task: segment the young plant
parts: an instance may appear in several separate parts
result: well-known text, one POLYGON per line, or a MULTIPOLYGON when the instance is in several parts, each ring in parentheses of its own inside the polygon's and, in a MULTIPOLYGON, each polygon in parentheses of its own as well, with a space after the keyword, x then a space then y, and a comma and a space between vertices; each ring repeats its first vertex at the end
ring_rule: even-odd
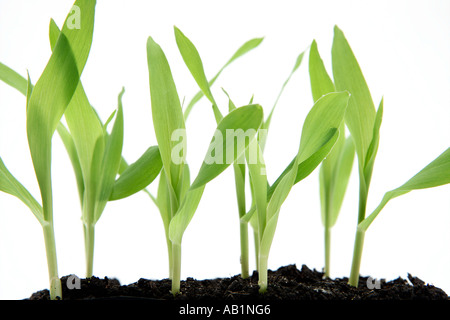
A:
POLYGON ((226 169, 244 150, 248 146, 249 140, 242 143, 235 143, 235 136, 227 134, 228 130, 235 132, 239 130, 250 133, 250 139, 254 137, 261 124, 263 115, 262 108, 257 105, 250 105, 239 108, 220 120, 202 165, 194 181, 191 184, 189 169, 186 163, 186 142, 184 118, 176 88, 167 59, 161 48, 150 36, 147 42, 147 50, 152 113, 154 127, 163 165, 158 192, 157 200, 164 224, 168 248, 170 275, 172 282, 172 294, 177 294, 180 290, 181 256, 181 247, 182 237, 198 206, 206 184, 226 169))
POLYGON ((361 245, 355 248, 354 260, 352 265, 354 266, 354 277, 359 281, 359 270, 362 258, 363 244, 366 231, 388 202, 395 198, 410 192, 410 191, 431 188, 444 185, 450 183, 450 148, 448 148, 440 155, 419 172, 401 186, 385 193, 380 203, 372 213, 358 224, 357 229, 357 235, 361 241, 361 245))
MULTIPOLYGON (((348 128, 354 143, 358 161, 359 185, 359 199, 358 216, 357 225, 365 219, 367 202, 370 183, 379 142, 379 133, 383 111, 383 98, 381 101, 378 109, 376 112, 370 92, 359 65, 343 33, 336 25, 334 31, 334 37, 332 47, 332 66, 335 86, 337 90, 347 90, 351 94, 347 111, 345 117, 345 122, 348 128)), ((352 268, 349 280, 349 284, 353 286, 357 286, 359 277, 359 269, 360 257, 358 257, 358 253, 363 244, 363 239, 360 232, 356 232, 352 268)))
MULTIPOLYGON (((355 150, 353 141, 351 136, 345 138, 345 124, 343 121, 339 129, 340 135, 334 147, 322 163, 319 170, 319 178, 322 222, 324 229, 325 264, 324 273, 325 278, 330 276, 331 237, 331 229, 336 223, 346 191, 353 164, 355 150)), ((336 90, 334 85, 326 70, 318 50, 316 41, 314 40, 311 45, 310 49, 309 64, 309 72, 313 99, 316 101, 325 94, 332 92, 336 90)))
MULTIPOLYGON (((223 117, 218 108, 210 88, 211 83, 207 82, 201 58, 195 46, 179 29, 175 27, 175 35, 178 47, 185 63, 204 95, 208 98, 212 105, 217 123, 223 117)), ((248 240, 248 221, 242 219, 246 214, 245 175, 246 177, 245 156, 243 153, 233 164, 237 200, 240 223, 240 249, 241 277, 246 279, 249 275, 248 240)), ((281 95, 290 79, 300 65, 303 58, 304 51, 297 58, 294 67, 286 80, 283 84, 280 92, 267 119, 262 124, 257 136, 258 143, 261 148, 261 152, 263 152, 271 119, 276 106, 281 95)), ((233 111, 236 107, 230 98, 229 101, 229 112, 233 111)), ((228 93, 223 90, 228 97, 228 93)), ((257 242, 254 243, 257 247, 257 242)))
MULTIPOLYGON (((122 156, 124 126, 122 100, 124 89, 118 96, 118 109, 112 113, 104 125, 95 110, 90 104, 82 85, 81 80, 65 113, 65 117, 69 131, 61 123, 57 128, 71 160, 75 175, 79 192, 85 243, 86 265, 86 277, 92 277, 93 273, 95 226, 102 214, 108 201, 123 199, 147 187, 158 175, 161 170, 162 165, 158 147, 154 146, 148 148, 136 162, 129 166, 122 156), (106 128, 115 115, 115 120, 110 134, 106 128), (116 181, 116 176, 120 174, 120 176, 116 181)), ((60 32, 53 19, 50 26, 50 40, 52 48, 60 32)))
POLYGON ((43 228, 49 274, 51 299, 62 298, 62 293, 60 280, 58 274, 56 248, 53 224, 53 204, 51 170, 52 137, 78 85, 80 77, 86 63, 92 41, 95 6, 95 1, 78 1, 74 2, 83 14, 84 27, 79 29, 67 27, 67 22, 70 16, 67 17, 64 27, 57 40, 55 47, 47 65, 33 89, 29 76, 27 87, 27 136, 32 160, 41 194, 42 206, 41 210, 26 190, 8 171, 3 163, 0 167, 2 171, 0 186, 1 190, 16 196, 27 204, 37 218, 43 228))

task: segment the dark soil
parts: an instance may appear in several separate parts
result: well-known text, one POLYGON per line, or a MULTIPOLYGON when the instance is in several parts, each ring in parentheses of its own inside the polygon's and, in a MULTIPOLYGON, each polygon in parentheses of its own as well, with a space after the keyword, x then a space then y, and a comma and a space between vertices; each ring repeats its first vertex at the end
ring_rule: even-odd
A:
MULTIPOLYGON (((171 283, 169 279, 157 280, 140 279, 134 283, 126 285, 121 285, 118 280, 106 278, 102 279, 94 277, 87 279, 81 279, 81 289, 69 289, 67 283, 68 276, 62 277, 63 300, 160 300, 186 302, 217 301, 242 302, 294 301, 329 300, 360 300, 449 300, 449 296, 444 291, 408 274, 408 280, 400 278, 390 281, 380 281, 378 288, 369 289, 367 284, 368 277, 361 277, 358 288, 348 286, 348 278, 328 279, 323 279, 323 273, 310 269, 303 265, 300 271, 295 265, 289 265, 268 273, 269 286, 267 292, 263 295, 259 293, 257 272, 247 279, 242 279, 239 275, 229 278, 221 278, 205 280, 197 280, 189 278, 181 282, 181 293, 175 297, 170 293, 171 283)), ((30 300, 49 300, 49 290, 42 290, 31 295, 30 300)), ((375 285, 375 281, 368 281, 375 285)))

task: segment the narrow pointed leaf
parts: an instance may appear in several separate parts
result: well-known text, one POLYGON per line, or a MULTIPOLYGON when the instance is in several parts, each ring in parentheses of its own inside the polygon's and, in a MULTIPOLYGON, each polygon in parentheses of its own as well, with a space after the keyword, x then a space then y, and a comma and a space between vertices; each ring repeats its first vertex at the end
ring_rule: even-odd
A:
POLYGON ((152 146, 146 150, 146 151, 138 160, 127 167, 116 181, 114 184, 113 190, 109 200, 118 200, 129 196, 147 187, 160 173, 162 166, 159 150, 157 146, 152 146))
MULTIPOLYGON (((233 55, 225 64, 208 83, 210 88, 225 69, 227 67, 234 61, 248 52, 254 49, 260 45, 264 38, 254 38, 244 43, 233 55)), ((194 106, 204 95, 201 89, 192 99, 187 106, 184 112, 184 118, 187 119, 191 111, 194 106)))
POLYGON ((359 65, 342 31, 335 25, 334 32, 334 36, 332 48, 332 66, 335 85, 338 91, 346 90, 350 92, 351 96, 349 100, 348 107, 345 117, 345 121, 354 140, 355 146, 361 168, 365 164, 367 151, 372 140, 373 131, 376 112, 370 92, 359 65))
POLYGON ((219 122, 223 117, 218 108, 210 89, 210 86, 205 74, 203 64, 199 54, 193 43, 176 27, 174 27, 176 40, 177 45, 185 63, 203 93, 208 99, 212 103, 213 107, 214 114, 217 122, 219 122))
POLYGON ((435 187, 444 185, 450 183, 450 148, 448 148, 434 160, 414 176, 401 186, 386 193, 381 202, 375 210, 358 225, 359 228, 366 231, 371 224, 388 202, 394 198, 405 194, 411 191, 435 187))
POLYGON ((160 152, 164 170, 168 177, 169 183, 173 189, 177 189, 182 177, 183 164, 186 156, 185 149, 178 164, 172 161, 172 151, 179 142, 172 140, 172 135, 179 130, 184 130, 185 126, 184 119, 177 91, 167 59, 160 46, 149 36, 147 43, 147 52, 152 113, 155 132, 160 152))
POLYGON ((98 193, 98 201, 95 213, 95 221, 98 221, 105 207, 107 202, 110 198, 119 168, 121 160, 123 141, 124 123, 123 116, 122 97, 124 93, 122 89, 118 99, 118 109, 113 127, 111 133, 107 138, 102 164, 100 178, 100 183, 98 193))
POLYGON ((24 95, 26 95, 27 89, 27 80, 15 71, 10 68, 4 64, 0 63, 0 80, 4 82, 14 88, 20 92, 24 95))
POLYGON ((16 197, 22 201, 31 211, 39 221, 42 225, 44 222, 44 217, 41 205, 40 205, 24 186, 9 172, 1 158, 0 159, 0 191, 7 193, 16 197))
POLYGON ((262 122, 263 114, 261 106, 257 105, 250 105, 238 108, 228 114, 218 125, 202 165, 196 178, 191 187, 195 188, 205 184, 216 177, 228 167, 236 158, 242 154, 248 145, 250 140, 254 138, 262 122), (238 143, 243 141, 244 139, 244 143, 238 143), (212 157, 212 152, 215 155, 212 157))

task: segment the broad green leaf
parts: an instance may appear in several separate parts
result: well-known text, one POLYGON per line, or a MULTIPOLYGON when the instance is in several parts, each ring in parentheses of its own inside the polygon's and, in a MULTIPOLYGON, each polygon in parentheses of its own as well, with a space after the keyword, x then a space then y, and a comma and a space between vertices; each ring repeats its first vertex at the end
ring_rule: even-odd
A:
POLYGON ((335 92, 335 87, 325 68, 323 61, 319 54, 316 41, 314 40, 311 45, 310 49, 309 62, 309 72, 311 85, 311 89, 314 102, 324 95, 331 92, 335 92))
POLYGON ((299 158, 299 163, 301 163, 313 154, 323 145, 324 137, 330 133, 330 129, 335 128, 339 128, 343 120, 344 114, 346 113, 349 96, 348 92, 339 92, 337 93, 330 93, 325 95, 318 99, 311 110, 308 114, 303 125, 300 143, 299 158))
POLYGON ((7 193, 16 197, 22 201, 31 211, 39 221, 42 225, 45 223, 42 208, 41 206, 23 185, 9 172, 1 158, 0 159, 0 191, 7 193))
POLYGON ((325 217, 323 215, 322 217, 324 225, 331 227, 335 224, 341 208, 346 191, 353 165, 354 155, 355 154, 354 143, 350 135, 345 141, 338 155, 339 155, 332 172, 331 178, 329 182, 328 200, 328 208, 327 206, 328 213, 326 216, 329 221, 325 221, 325 217))
MULTIPOLYGON (((318 99, 308 114, 303 125, 299 150, 298 159, 299 166, 294 184, 307 177, 323 160, 330 152, 337 140, 340 134, 338 129, 342 123, 344 115, 346 111, 349 95, 347 92, 334 92, 325 95, 318 99)), ((268 195, 271 196, 277 185, 281 180, 290 170, 295 160, 295 157, 282 173, 276 180, 269 189, 268 195)))
POLYGON ((257 105, 249 105, 236 109, 225 116, 218 125, 202 165, 196 178, 187 192, 176 214, 172 219, 170 223, 169 232, 170 240, 175 243, 181 244, 182 237, 198 206, 206 184, 216 177, 222 172, 242 154, 254 137, 263 120, 263 112, 261 106, 257 105), (241 143, 235 141, 235 131, 240 131, 244 134, 239 137, 244 137, 247 133, 247 138, 241 143), (213 149, 217 158, 218 162, 210 162, 210 156, 213 149), (225 134, 229 129, 233 134, 225 134), (227 152, 231 151, 226 158, 227 152), (220 141, 218 137, 223 137, 220 141))
MULTIPOLYGON (((322 162, 319 173, 322 220, 323 225, 329 228, 334 225, 338 217, 345 193, 353 164, 354 152, 354 144, 351 138, 345 138, 345 124, 343 121, 339 128, 340 135, 333 148, 328 155, 322 162)), ((315 101, 325 94, 335 91, 335 87, 327 72, 318 50, 316 41, 313 41, 310 51, 309 62, 309 70, 311 85, 312 96, 315 101)))
POLYGON ((135 162, 126 168, 115 182, 111 196, 109 200, 118 200, 129 196, 147 187, 160 173, 162 166, 159 150, 157 146, 152 146, 146 150, 146 152, 135 162))
POLYGON ((41 192, 45 218, 50 220, 52 209, 51 178, 51 140, 54 132, 62 116, 74 93, 79 81, 79 75, 75 58, 69 43, 65 35, 61 33, 49 62, 35 86, 27 103, 27 135, 32 159, 41 192))
MULTIPOLYGON (((323 160, 329 153, 339 137, 339 128, 342 122, 347 106, 349 95, 347 92, 334 92, 322 96, 315 103, 305 119, 302 130, 300 145, 298 156, 299 167, 297 171, 297 176, 294 184, 308 176, 323 160)), ((273 193, 274 189, 283 177, 291 168, 295 160, 294 158, 269 189, 269 196, 273 193)))
MULTIPOLYGON (((255 38, 248 41, 241 46, 225 64, 216 74, 209 82, 209 87, 211 87, 220 75, 225 69, 228 66, 234 61, 248 52, 254 49, 260 45, 264 38, 255 38)), ((192 99, 186 108, 184 114, 184 118, 187 119, 189 114, 194 106, 204 95, 201 89, 192 99)))
POLYGON ((431 188, 444 185, 450 183, 450 148, 448 148, 440 155, 414 176, 401 186, 386 193, 377 208, 357 226, 365 232, 371 224, 388 202, 394 198, 405 194, 411 191, 416 190, 431 188))
MULTIPOLYGON (((186 152, 185 148, 177 164, 172 161, 172 151, 180 142, 172 140, 172 135, 177 132, 183 131, 185 134, 185 126, 183 114, 175 84, 171 72, 169 64, 163 51, 159 45, 149 36, 147 43, 147 52, 152 113, 154 128, 162 160, 164 171, 168 175, 169 184, 174 190, 178 189, 179 184, 182 177, 183 162, 185 162, 186 152)), ((184 137, 184 146, 186 145, 185 136, 184 137)))
POLYGON ((84 191, 85 187, 84 186, 84 180, 82 171, 77 151, 74 141, 71 135, 65 126, 60 122, 57 127, 57 131, 64 145, 69 157, 73 167, 76 179, 78 192, 79 193, 80 203, 83 203, 84 191))
POLYGON ((332 66, 335 85, 338 91, 346 90, 350 92, 351 96, 348 103, 348 108, 345 117, 345 121, 354 140, 360 166, 361 168, 365 164, 367 152, 371 144, 376 113, 372 98, 369 90, 359 65, 342 31, 335 25, 334 32, 334 38, 332 48, 332 66))
POLYGON ((106 137, 106 142, 99 179, 98 200, 95 212, 95 221, 98 221, 111 195, 119 168, 121 159, 123 143, 124 125, 123 116, 122 97, 124 93, 124 89, 122 89, 118 99, 118 109, 113 127, 110 135, 106 137))
POLYGON ((27 80, 16 72, 7 66, 1 63, 0 64, 0 80, 4 82, 12 87, 16 89, 24 95, 26 95, 27 91, 27 80))
POLYGON ((204 70, 203 64, 199 54, 193 43, 176 27, 174 27, 176 40, 177 45, 185 63, 203 93, 213 105, 213 109, 216 120, 218 123, 223 117, 218 108, 210 89, 209 83, 206 77, 204 70))
POLYGON ((205 184, 216 177, 228 167, 238 157, 242 154, 249 143, 255 136, 262 122, 263 114, 262 106, 257 105, 250 105, 238 108, 228 114, 222 120, 217 127, 202 165, 196 178, 191 187, 196 188, 205 184))

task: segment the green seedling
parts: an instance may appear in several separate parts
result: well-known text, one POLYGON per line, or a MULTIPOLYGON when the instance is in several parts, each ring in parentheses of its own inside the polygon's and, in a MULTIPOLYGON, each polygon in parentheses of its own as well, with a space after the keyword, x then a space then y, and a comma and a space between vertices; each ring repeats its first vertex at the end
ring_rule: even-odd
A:
MULTIPOLYGON (((368 87, 358 63, 342 31, 335 25, 334 32, 334 37, 332 47, 332 65, 334 80, 334 84, 337 90, 347 90, 351 94, 347 111, 345 117, 345 122, 353 140, 358 160, 359 186, 359 201, 357 225, 365 219, 366 213, 366 208, 370 184, 372 176, 374 164, 378 148, 380 133, 379 135, 383 111, 383 98, 376 112, 373 101, 368 87)), ((360 258, 354 256, 354 262, 349 280, 350 285, 357 286, 359 277, 357 265, 360 258)), ((355 241, 355 255, 359 251, 358 248, 362 246, 362 240, 360 235, 357 231, 355 241)))
MULTIPOLYGON (((66 149, 72 164, 76 179, 82 213, 82 218, 85 241, 86 269, 86 277, 90 278, 93 274, 94 240, 94 228, 102 213, 108 201, 122 199, 142 190, 150 184, 158 175, 162 166, 158 146, 149 147, 137 161, 129 166, 121 154, 123 139, 123 122, 122 97, 124 90, 119 94, 118 107, 104 125, 94 108, 90 104, 80 81, 65 113, 65 118, 69 129, 62 122, 58 123, 57 131, 66 149), (114 114, 116 118, 111 134, 106 130, 108 125, 113 120, 114 114), (119 178, 115 179, 117 174, 121 174, 119 178)), ((0 79, 26 95, 27 80, 7 66, 0 64, 0 79)), ((60 32, 55 22, 51 19, 49 36, 52 50, 55 48, 60 32)))
MULTIPOLYGON (((265 292, 267 288, 267 264, 270 248, 273 238, 278 218, 278 214, 282 204, 287 197, 293 185, 308 176, 330 151, 339 136, 338 129, 343 121, 344 114, 347 106, 348 92, 331 93, 318 101, 311 110, 306 119, 303 128, 300 148, 295 158, 272 186, 268 184, 265 165, 262 154, 262 147, 265 143, 265 135, 260 136, 251 142, 244 155, 249 169, 250 180, 254 205, 253 210, 241 217, 242 222, 246 225, 252 218, 256 244, 260 291, 265 292), (257 214, 253 214, 256 210, 257 214)), ((179 49, 187 66, 200 88, 212 104, 216 120, 219 121, 221 115, 207 82, 200 56, 191 41, 175 27, 175 32, 179 49)), ((243 164, 238 164, 235 168, 236 188, 238 192, 238 204, 242 207, 245 197, 243 193, 243 178, 245 174, 243 164)), ((292 72, 282 87, 280 95, 291 76, 299 66, 303 57, 303 53, 298 57, 292 72)), ((268 129, 276 102, 262 128, 268 129)), ((229 109, 233 113, 234 105, 230 98, 229 109)), ((241 232, 241 244, 246 241, 245 234, 243 238, 241 232)))
MULTIPOLYGON (((124 90, 118 96, 118 109, 112 113, 104 125, 95 110, 91 105, 80 81, 68 108, 65 113, 65 117, 69 131, 60 123, 58 127, 58 131, 69 155, 74 170, 78 188, 81 208, 85 243, 86 265, 86 277, 92 277, 93 273, 95 226, 102 214, 108 201, 123 199, 144 189, 156 178, 161 170, 162 165, 158 147, 154 146, 149 147, 139 159, 129 166, 122 155, 124 125, 122 101, 124 90), (113 119, 115 115, 115 120, 110 134, 107 130, 108 125, 113 119), (120 177, 116 178, 120 173, 120 177)), ((50 25, 50 41, 53 47, 54 42, 60 31, 53 20, 50 25)))
POLYGON ((245 149, 248 145, 248 140, 241 144, 235 142, 235 136, 226 134, 227 130, 251 132, 250 139, 254 136, 262 123, 263 113, 262 108, 257 105, 250 105, 239 108, 220 120, 216 129, 205 158, 196 177, 191 184, 189 168, 186 162, 186 145, 185 122, 177 91, 167 59, 162 49, 150 36, 147 43, 147 50, 152 113, 154 127, 163 165, 158 190, 157 200, 165 229, 168 248, 170 275, 172 282, 172 294, 177 294, 180 290, 181 258, 181 249, 182 237, 198 206, 206 184, 226 169, 245 149), (231 159, 227 158, 232 150, 231 159))
MULTIPOLYGON (((324 236, 325 258, 324 277, 330 277, 331 257, 331 230, 337 220, 346 191, 352 169, 355 150, 353 141, 351 136, 345 138, 345 123, 343 122, 339 129, 340 135, 334 147, 322 163, 319 170, 319 179, 322 223, 324 227, 324 236)), ((316 41, 313 41, 310 48, 309 65, 309 72, 313 99, 316 101, 325 94, 332 92, 336 90, 334 85, 326 70, 318 50, 316 41)))
MULTIPOLYGON (((208 99, 211 102, 217 124, 224 117, 217 106, 216 101, 210 89, 211 81, 208 83, 204 70, 202 61, 199 53, 194 45, 179 29, 175 27, 175 35, 178 47, 185 63, 202 92, 208 99)), ((238 208, 240 223, 240 247, 241 277, 246 279, 249 275, 248 240, 248 222, 240 219, 245 216, 246 212, 245 179, 246 172, 245 163, 245 156, 243 153, 233 164, 238 208)), ((276 105, 285 87, 293 74, 300 66, 303 56, 303 51, 297 59, 293 69, 288 78, 284 83, 272 109, 267 119, 262 125, 257 137, 260 145, 264 148, 266 136, 266 131, 269 129, 270 122, 276 105), (263 135, 259 133, 265 132, 263 135)), ((250 45, 259 44, 262 39, 256 39, 252 40, 246 43, 238 52, 250 45)), ((229 98, 229 113, 236 108, 233 102, 229 98)), ((225 93, 228 97, 228 93, 224 90, 225 93)))
MULTIPOLYGON (((166 205, 160 204, 165 202, 168 197, 166 194, 166 183, 163 175, 160 179, 160 183, 158 189, 158 194, 156 198, 148 192, 147 193, 158 208, 163 218, 166 231, 166 241, 168 246, 169 256, 169 276, 170 278, 172 273, 171 271, 173 263, 172 262, 172 255, 170 254, 171 248, 171 242, 168 236, 168 231, 169 221, 164 218, 169 216, 169 215, 166 209, 167 207, 166 205)), ((238 48, 238 49, 231 57, 219 70, 215 75, 208 83, 208 86, 212 86, 225 69, 237 59, 259 46, 263 40, 263 38, 255 38, 246 42, 238 48)), ((190 101, 184 111, 184 120, 187 121, 190 113, 193 108, 201 99, 204 95, 202 89, 194 95, 194 96, 190 101)), ((221 114, 216 112, 219 117, 222 118, 221 114)), ((188 175, 188 172, 185 174, 188 175)))
POLYGON ((359 272, 361 263, 364 239, 366 231, 375 219, 390 200, 410 192, 410 191, 431 188, 444 185, 450 183, 450 148, 448 148, 440 155, 414 176, 401 186, 385 193, 380 203, 372 213, 358 224, 357 229, 357 238, 360 241, 355 244, 351 275, 354 282, 351 282, 352 285, 357 286, 359 279, 359 272))
MULTIPOLYGON (((83 13, 84 21, 84 28, 77 29, 67 27, 67 22, 58 37, 52 54, 42 74, 33 88, 29 77, 26 91, 27 101, 26 105, 27 127, 27 136, 32 160, 41 194, 42 206, 37 206, 37 201, 32 199, 29 193, 9 172, 3 162, 0 168, 2 172, 0 183, 1 190, 18 197, 31 209, 43 228, 50 282, 50 295, 52 299, 62 298, 61 284, 58 274, 56 248, 53 223, 53 204, 51 170, 52 138, 60 120, 74 95, 87 59, 92 41, 95 6, 95 1, 79 1, 74 2, 83 13)), ((12 74, 9 79, 14 79, 16 75, 12 74)))

